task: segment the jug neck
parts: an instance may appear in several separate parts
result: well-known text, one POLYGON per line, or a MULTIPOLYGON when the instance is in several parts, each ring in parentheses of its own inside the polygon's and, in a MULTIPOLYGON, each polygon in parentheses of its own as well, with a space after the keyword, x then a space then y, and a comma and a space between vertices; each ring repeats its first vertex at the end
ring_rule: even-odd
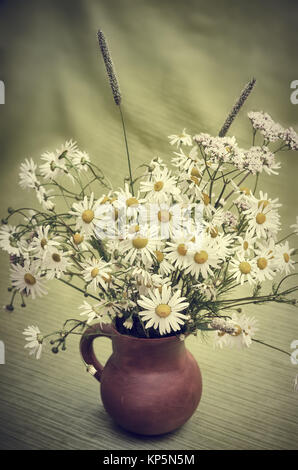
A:
POLYGON ((124 362, 128 363, 132 366, 135 365, 138 369, 141 367, 145 368, 154 366, 156 368, 159 363, 160 368, 166 367, 177 366, 177 361, 182 361, 185 355, 185 342, 180 340, 178 336, 172 336, 164 338, 146 339, 120 334, 115 329, 115 333, 112 337, 113 349, 113 354, 117 360, 122 363, 124 362))

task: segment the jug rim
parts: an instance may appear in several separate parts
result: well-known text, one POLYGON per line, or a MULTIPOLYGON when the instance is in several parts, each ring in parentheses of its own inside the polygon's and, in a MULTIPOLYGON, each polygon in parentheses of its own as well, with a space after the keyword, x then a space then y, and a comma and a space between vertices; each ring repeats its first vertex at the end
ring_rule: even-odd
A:
MULTIPOLYGON (((184 340, 181 340, 178 335, 175 334, 171 336, 155 338, 143 338, 125 334, 121 333, 116 329, 114 324, 112 323, 111 322, 111 327, 113 331, 113 336, 141 342, 145 342, 147 344, 157 342, 157 341, 162 342, 169 342, 173 341, 180 342, 182 343, 184 340)), ((189 336, 185 333, 183 333, 185 337, 189 336)))

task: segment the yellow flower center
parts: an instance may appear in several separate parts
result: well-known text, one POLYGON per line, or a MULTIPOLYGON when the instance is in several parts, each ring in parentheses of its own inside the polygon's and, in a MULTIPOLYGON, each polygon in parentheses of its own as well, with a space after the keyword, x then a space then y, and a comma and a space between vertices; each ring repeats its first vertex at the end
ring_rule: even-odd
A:
POLYGON ((154 189, 155 191, 159 191, 163 188, 164 184, 162 181, 159 181, 154 184, 154 189))
POLYGON ((171 220, 172 216, 170 212, 166 210, 160 210, 158 213, 158 220, 161 222, 169 222, 171 220))
POLYGON ((256 221, 259 225, 263 224, 266 220, 266 216, 265 214, 261 212, 262 213, 258 213, 256 217, 256 221))
POLYGON ((240 190, 241 192, 248 196, 250 195, 250 189, 246 187, 241 187, 240 190))
POLYGON ((165 304, 159 304, 155 309, 156 314, 160 317, 163 318, 168 317, 170 315, 171 311, 171 307, 169 305, 165 304))
POLYGON ((104 204, 111 201, 111 200, 108 196, 104 196, 100 204, 104 204))
POLYGON ((262 270, 266 268, 268 263, 266 259, 262 257, 257 260, 257 265, 260 270, 262 270))
MULTIPOLYGON (((112 278, 108 273, 106 276, 102 276, 103 280, 107 283, 111 283, 112 279, 112 278)), ((124 297, 126 293, 124 293, 123 295, 124 297)))
POLYGON ((200 252, 196 252, 194 256, 194 261, 198 264, 204 264, 208 259, 208 253, 206 251, 202 250, 200 252))
POLYGON ((83 242, 84 238, 84 236, 79 233, 77 233, 73 235, 73 241, 75 245, 78 245, 83 242))
POLYGON ((204 205, 206 206, 210 203, 210 199, 208 195, 209 194, 203 193, 202 193, 204 205))
POLYGON ((244 261, 242 261, 239 265, 239 269, 242 274, 249 274, 251 270, 251 266, 248 262, 244 261))
POLYGON ((199 179, 194 175, 193 175, 189 178, 197 185, 199 185, 199 179))
POLYGON ((40 243, 42 249, 44 249, 47 244, 47 240, 44 238, 43 237, 40 243))
POLYGON ((135 233, 139 231, 140 229, 139 225, 137 223, 136 225, 130 226, 129 229, 129 233, 135 233))
POLYGON ((260 200, 258 203, 258 207, 259 209, 262 205, 263 208, 265 208, 271 203, 267 200, 260 200))
POLYGON ((133 246, 137 249, 143 249, 148 244, 148 240, 149 239, 145 238, 138 237, 132 240, 132 242, 133 246))
POLYGON ((201 174, 199 170, 195 167, 193 167, 191 171, 191 176, 198 178, 201 177, 201 174))
POLYGON ((88 224, 91 223, 94 218, 94 214, 93 210, 88 209, 86 210, 82 213, 82 220, 86 223, 88 224))
POLYGON ((285 262, 288 263, 290 259, 290 257, 288 253, 284 253, 283 256, 285 262))
POLYGON ((27 284, 32 286, 36 283, 36 279, 35 278, 32 274, 28 273, 27 272, 24 276, 24 280, 26 283, 27 284))
POLYGON ((212 227, 214 228, 211 228, 210 232, 211 238, 216 238, 218 235, 218 228, 216 227, 212 227))
POLYGON ((239 325, 235 325, 235 330, 232 334, 232 336, 237 336, 241 334, 242 333, 242 329, 239 325))
POLYGON ((139 204, 139 202, 135 197, 131 197, 127 199, 126 202, 127 207, 129 207, 134 206, 139 204))
POLYGON ((158 262, 159 263, 160 263, 164 260, 164 256, 162 252, 158 250, 156 252, 155 250, 155 255, 158 262))
POLYGON ((91 277, 94 278, 98 275, 99 271, 100 270, 96 267, 94 267, 91 271, 91 277))
POLYGON ((185 244, 181 243, 183 244, 179 244, 177 248, 177 253, 178 251, 179 255, 184 256, 187 254, 187 250, 185 246, 185 244))
POLYGON ((249 245, 247 241, 244 241, 243 246, 244 250, 247 250, 249 245))
POLYGON ((61 258, 59 254, 58 253, 54 253, 52 256, 53 261, 58 262, 62 261, 61 260, 61 258))

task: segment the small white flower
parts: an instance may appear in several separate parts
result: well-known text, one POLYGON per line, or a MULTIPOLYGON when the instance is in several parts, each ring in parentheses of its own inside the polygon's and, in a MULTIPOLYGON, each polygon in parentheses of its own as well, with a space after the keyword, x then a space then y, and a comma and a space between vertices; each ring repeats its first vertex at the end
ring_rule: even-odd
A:
POLYGON ((228 346, 231 347, 235 346, 239 348, 248 347, 252 344, 252 338, 255 334, 258 329, 256 326, 257 321, 253 317, 249 318, 244 315, 238 316, 237 314, 233 314, 231 320, 226 320, 218 318, 210 325, 218 330, 214 332, 214 345, 221 348, 224 346, 228 346))
POLYGON ((127 318, 123 324, 124 327, 128 329, 132 329, 133 325, 133 320, 132 316, 131 316, 127 318))
POLYGON ((212 269, 215 269, 219 267, 218 263, 221 259, 221 254, 217 252, 216 248, 214 244, 210 238, 205 235, 202 241, 194 242, 191 247, 189 252, 191 256, 189 260, 189 266, 186 268, 185 273, 189 273, 197 279, 200 273, 205 280, 210 274, 210 276, 214 275, 212 269))
POLYGON ((36 195, 39 202, 45 210, 52 210, 55 206, 52 200, 53 198, 54 197, 50 195, 52 191, 51 190, 47 192, 44 188, 43 186, 40 186, 36 188, 36 195))
POLYGON ((19 256, 21 253, 22 249, 22 245, 20 241, 19 239, 18 241, 18 229, 14 226, 8 224, 6 225, 2 225, 0 229, 0 248, 1 248, 7 252, 8 254, 13 255, 19 256))
POLYGON ((25 340, 29 342, 25 345, 25 348, 29 348, 31 351, 28 353, 31 355, 35 355, 36 359, 40 359, 43 346, 44 346, 44 339, 40 332, 39 328, 36 326, 31 325, 33 326, 29 326, 24 330, 23 334, 26 336, 25 340))
POLYGON ((67 270, 71 265, 68 258, 67 254, 60 250, 58 250, 56 246, 53 246, 48 248, 45 254, 41 253, 42 269, 46 269, 46 278, 49 280, 54 279, 55 277, 59 279, 67 270))
POLYGON ((177 144, 177 148, 178 147, 181 145, 186 145, 191 146, 192 144, 192 137, 184 131, 186 131, 185 127, 180 135, 172 135, 168 136, 171 145, 173 145, 177 144))
POLYGON ((242 255, 241 253, 237 253, 235 258, 231 259, 230 264, 229 270, 233 275, 237 282, 243 284, 246 280, 250 284, 254 284, 256 276, 256 260, 249 260, 242 255))
POLYGON ((295 263, 291 256, 295 250, 294 249, 289 247, 289 245, 288 241, 284 243, 284 244, 275 246, 274 261, 274 266, 281 272, 287 274, 289 274, 294 267, 295 263))
POLYGON ((76 226, 76 230, 81 231, 88 236, 93 234, 94 232, 96 220, 95 213, 97 205, 94 201, 94 194, 92 193, 89 200, 87 196, 84 197, 84 200, 73 204, 72 209, 69 213, 77 218, 76 226))
POLYGON ((88 163, 90 163, 90 158, 88 154, 84 151, 80 151, 78 150, 72 158, 72 162, 75 167, 80 171, 82 170, 87 171, 88 169, 88 163))
POLYGON ((81 312, 80 315, 87 315, 88 319, 87 320, 87 324, 90 324, 93 320, 102 318, 102 316, 99 312, 98 310, 101 306, 101 303, 98 303, 94 305, 89 304, 87 301, 84 301, 82 305, 78 308, 82 310, 82 314, 81 312))
POLYGON ((83 270, 82 271, 83 279, 87 282, 89 287, 92 287, 95 292, 100 285, 105 291, 107 289, 112 279, 110 274, 112 270, 109 263, 107 263, 101 259, 92 258, 86 261, 82 266, 83 270))
POLYGON ((256 267, 255 274, 258 281, 272 280, 275 274, 274 250, 275 250, 274 246, 274 242, 272 239, 268 246, 264 246, 258 243, 258 247, 255 251, 256 255, 255 262, 256 260, 256 267))
POLYGON ((64 161, 59 159, 59 155, 58 155, 53 152, 46 152, 42 154, 41 158, 45 163, 41 165, 39 167, 41 175, 47 180, 51 180, 56 179, 59 175, 64 174, 66 174, 68 171, 64 161))
POLYGON ((30 160, 26 159, 25 162, 22 163, 20 167, 20 171, 19 175, 20 179, 19 183, 20 185, 23 189, 34 188, 38 182, 36 175, 36 172, 37 166, 34 162, 32 158, 30 160))
POLYGON ((31 295, 34 300, 36 296, 41 296, 47 293, 46 289, 44 288, 43 283, 40 272, 39 263, 34 261, 31 265, 29 260, 25 260, 23 267, 21 264, 11 265, 11 277, 12 285, 20 291, 25 291, 27 295, 31 295))
POLYGON ((49 233, 50 229, 49 225, 45 226, 40 226, 36 227, 35 233, 32 239, 29 247, 28 250, 32 251, 40 257, 44 257, 49 247, 59 246, 59 242, 51 237, 49 233))
POLYGON ((179 200, 180 190, 177 185, 177 181, 175 177, 171 176, 171 174, 167 168, 156 167, 150 175, 150 177, 145 181, 141 181, 140 186, 140 191, 147 193, 146 196, 147 201, 154 203, 169 203, 172 198, 179 200))
POLYGON ((142 262, 146 266, 151 265, 153 261, 154 253, 157 247, 157 241, 150 238, 151 234, 147 226, 139 227, 140 230, 131 235, 131 238, 128 238, 120 242, 118 248, 119 252, 124 255, 124 261, 131 264, 136 263, 142 262))
POLYGON ((179 238, 179 239, 167 242, 167 246, 164 250, 166 259, 176 268, 182 269, 189 266, 189 253, 188 253, 190 238, 179 238))
POLYGON ((164 285, 161 292, 157 289, 148 293, 150 297, 141 296, 141 300, 138 300, 138 304, 145 310, 139 311, 139 314, 146 323, 145 328, 149 328, 152 327, 159 330, 161 335, 175 331, 180 330, 186 319, 187 319, 186 315, 180 312, 184 310, 188 307, 189 303, 185 301, 185 297, 180 297, 181 293, 178 289, 173 295, 171 288, 164 285))

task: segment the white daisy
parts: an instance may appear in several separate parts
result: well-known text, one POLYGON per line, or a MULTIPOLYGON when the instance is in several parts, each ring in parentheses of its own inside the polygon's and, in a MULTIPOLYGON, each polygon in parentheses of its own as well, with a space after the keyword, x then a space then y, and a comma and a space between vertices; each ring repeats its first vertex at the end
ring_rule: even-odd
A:
POLYGON ((245 211, 246 216, 248 223, 248 230, 253 237, 254 233, 259 238, 265 238, 274 236, 280 229, 280 217, 278 213, 273 209, 268 210, 263 206, 256 212, 245 211))
POLYGON ((124 189, 120 188, 120 190, 115 192, 117 196, 117 199, 114 204, 117 209, 118 209, 119 213, 125 217, 130 217, 135 216, 138 212, 140 205, 145 202, 145 199, 141 199, 139 192, 134 196, 132 194, 127 183, 126 183, 124 189))
POLYGON ((169 275, 174 269, 173 265, 169 263, 165 257, 163 252, 159 250, 156 250, 154 253, 156 260, 158 264, 158 270, 161 275, 169 275))
POLYGON ((46 162, 39 166, 40 172, 43 177, 47 180, 51 180, 56 179, 59 175, 68 173, 68 171, 64 161, 61 159, 59 159, 59 155, 53 152, 46 152, 41 155, 41 159, 46 162))
POLYGON ((36 172, 37 166, 34 162, 32 158, 30 160, 26 159, 25 162, 22 163, 20 167, 20 171, 19 175, 20 179, 19 183, 22 188, 25 189, 34 188, 38 182, 36 175, 36 172))
POLYGON ((177 181, 175 177, 171 176, 171 174, 167 168, 156 167, 150 175, 147 181, 141 181, 140 186, 140 191, 147 193, 146 198, 149 202, 154 203, 168 203, 173 198, 179 201, 180 190, 177 185, 177 181))
POLYGON ((148 293, 149 297, 141 296, 141 300, 138 300, 138 304, 145 310, 139 311, 139 314, 146 323, 145 328, 149 328, 152 327, 159 330, 161 335, 174 331, 178 331, 185 322, 187 315, 180 313, 188 307, 189 303, 185 301, 185 297, 180 297, 181 293, 178 289, 173 295, 171 288, 164 285, 161 292, 157 289, 148 293))
POLYGON ((59 148, 56 149, 56 153, 59 161, 63 160, 65 158, 71 161, 75 158, 77 158, 80 153, 81 153, 78 148, 77 143, 71 139, 62 144, 59 148))
POLYGON ((190 150, 190 152, 186 155, 181 147, 179 152, 174 152, 175 156, 172 160, 173 165, 181 169, 181 170, 189 172, 192 176, 200 177, 203 171, 205 163, 198 158, 198 150, 197 145, 190 150))
POLYGON ((35 262, 30 264, 30 260, 25 260, 23 267, 21 264, 11 265, 11 277, 12 285, 21 292, 25 290, 27 295, 31 295, 34 300, 36 296, 41 296, 46 294, 47 292, 43 285, 39 267, 39 263, 35 262))
POLYGON ((54 239, 49 235, 50 227, 49 225, 45 226, 46 227, 40 226, 36 227, 36 228, 35 232, 28 249, 35 252, 36 254, 41 255, 42 259, 45 256, 46 252, 49 247, 59 246, 59 242, 58 241, 54 239))
POLYGON ((26 336, 25 340, 29 342, 25 345, 25 348, 28 348, 32 350, 28 353, 31 355, 35 355, 36 359, 40 359, 43 346, 44 346, 44 339, 38 327, 31 325, 33 326, 29 326, 24 330, 23 334, 26 336))
POLYGON ((252 194, 251 194, 245 199, 249 206, 249 209, 244 213, 249 214, 249 213, 253 214, 256 214, 260 212, 260 211, 266 213, 272 210, 274 210, 274 211, 282 206, 283 205, 278 202, 278 198, 274 199, 269 198, 267 193, 263 193, 261 190, 259 193, 259 198, 257 198, 252 194))
POLYGON ((275 274, 274 251, 274 243, 272 239, 272 243, 269 244, 269 246, 264 246, 258 243, 258 247, 255 251, 256 257, 255 259, 256 263, 256 267, 255 274, 258 281, 272 280, 275 274))
POLYGON ((245 347, 249 347, 252 343, 252 338, 255 334, 258 329, 256 326, 257 322, 254 317, 249 318, 244 315, 239 316, 236 314, 232 314, 232 318, 226 320, 222 318, 217 318, 211 323, 211 327, 215 328, 217 331, 214 332, 214 345, 221 348, 224 346, 230 346, 228 347, 238 346, 238 348, 245 347))
POLYGON ((6 225, 2 225, 0 229, 0 248, 1 248, 9 254, 19 256, 21 253, 22 249, 22 245, 19 239, 18 234, 18 229, 14 226, 8 224, 6 225))
POLYGON ((76 225, 75 229, 81 231, 88 236, 93 234, 95 229, 96 219, 95 213, 97 205, 94 201, 94 193, 92 193, 89 200, 87 196, 84 197, 84 200, 73 204, 72 209, 69 213, 77 218, 76 225))
POLYGON ((79 309, 83 310, 81 314, 80 312, 80 315, 87 315, 88 319, 87 320, 87 324, 90 324, 93 320, 102 318, 102 316, 99 312, 99 307, 101 307, 101 303, 100 303, 93 305, 89 304, 87 301, 83 301, 83 303, 80 307, 79 305, 79 309))
POLYGON ((69 261, 68 254, 60 250, 58 250, 56 246, 52 246, 54 247, 49 247, 46 251, 45 256, 42 252, 40 255, 42 263, 42 269, 46 269, 46 278, 49 280, 54 279, 55 277, 59 279, 67 270, 71 265, 69 261))
POLYGON ((149 282, 145 282, 142 278, 136 278, 138 291, 140 295, 147 295, 149 291, 151 291, 155 289, 157 289, 161 292, 163 286, 170 286, 171 283, 169 278, 165 277, 160 276, 162 275, 156 274, 152 274, 149 282))
POLYGON ((234 332, 229 335, 229 339, 228 343, 230 347, 236 346, 237 348, 248 347, 252 344, 252 338, 255 334, 258 329, 256 326, 257 322, 254 317, 249 318, 244 315, 238 315, 233 313, 231 319, 234 325, 234 332))
POLYGON ((246 232, 241 236, 236 236, 236 239, 239 244, 240 245, 236 247, 236 251, 242 256, 247 258, 251 256, 254 251, 254 246, 256 242, 257 238, 250 232, 246 232))
POLYGON ((285 274, 289 274, 290 273, 292 269, 294 269, 295 262, 292 257, 292 255, 295 251, 295 249, 289 247, 289 245, 288 241, 284 243, 284 244, 275 246, 274 261, 274 266, 281 272, 285 272, 285 274))
POLYGON ((189 238, 184 238, 184 237, 170 242, 168 241, 165 249, 164 250, 166 259, 176 268, 182 269, 188 267, 189 265, 188 249, 190 240, 189 238))
POLYGON ((54 197, 50 195, 52 191, 46 191, 43 186, 38 186, 40 187, 36 188, 36 195, 39 202, 45 210, 52 210, 55 206, 52 200, 53 198, 54 197))
POLYGON ((245 281, 248 281, 249 285, 255 283, 256 273, 256 260, 250 260, 246 258, 240 253, 236 253, 236 258, 231 259, 230 263, 229 270, 238 283, 244 284, 245 281))
POLYGON ((109 263, 107 263, 101 259, 92 258, 86 261, 82 266, 82 273, 84 280, 88 283, 88 287, 92 287, 94 291, 101 286, 105 291, 109 286, 110 282, 112 281, 111 272, 112 271, 109 263))
POLYGON ((124 254, 124 261, 131 264, 141 261, 145 265, 151 265, 153 261, 154 253, 157 247, 157 243, 156 240, 150 238, 150 232, 149 227, 145 226, 143 227, 139 227, 139 231, 135 232, 131 237, 124 240, 120 242, 118 247, 120 254, 124 254))
POLYGON ((80 171, 82 170, 87 171, 88 169, 88 163, 90 163, 90 158, 88 154, 84 151, 80 151, 78 150, 72 158, 72 162, 75 167, 80 171))
POLYGON ((197 279, 200 273, 205 280, 209 275, 213 275, 212 269, 217 269, 219 266, 219 262, 221 258, 220 254, 216 250, 211 238, 205 235, 201 241, 197 241, 191 244, 189 252, 190 256, 188 266, 186 269, 185 274, 189 273, 197 279))
POLYGON ((184 145, 191 146, 192 144, 192 139, 191 135, 190 135, 185 132, 186 131, 185 127, 180 135, 172 135, 168 136, 171 145, 173 145, 177 144, 177 147, 181 146, 179 145, 184 145))

